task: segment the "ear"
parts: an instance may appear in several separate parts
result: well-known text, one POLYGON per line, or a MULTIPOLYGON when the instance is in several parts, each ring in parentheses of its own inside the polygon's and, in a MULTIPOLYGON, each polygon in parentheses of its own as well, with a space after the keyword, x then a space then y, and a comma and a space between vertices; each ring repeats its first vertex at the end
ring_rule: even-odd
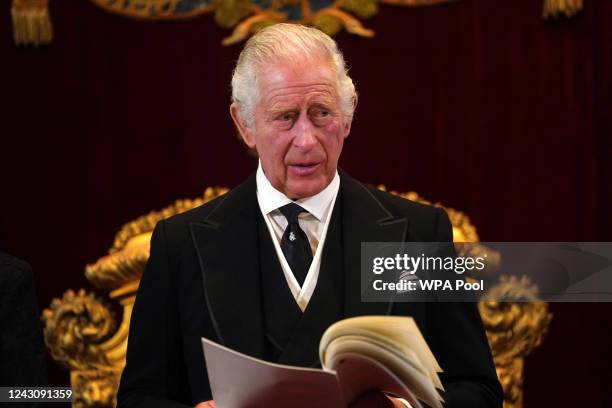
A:
MULTIPOLYGON (((344 125, 344 138, 347 138, 350 133, 352 122, 352 117, 351 120, 347 120, 345 124, 344 125)), ((358 96, 356 92, 353 98, 353 112, 355 112, 358 101, 358 96)))
POLYGON ((242 139, 247 146, 252 149, 255 149, 255 140, 254 135, 252 131, 241 118, 239 106, 235 102, 230 105, 230 114, 237 129, 242 139))

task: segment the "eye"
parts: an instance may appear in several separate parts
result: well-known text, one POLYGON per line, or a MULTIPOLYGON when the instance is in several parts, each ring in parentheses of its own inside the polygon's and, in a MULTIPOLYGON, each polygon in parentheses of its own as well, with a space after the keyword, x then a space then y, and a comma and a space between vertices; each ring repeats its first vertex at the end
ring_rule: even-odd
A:
POLYGON ((284 122, 289 122, 293 121, 295 117, 295 113, 293 112, 286 112, 279 114, 276 118, 277 121, 284 122))
POLYGON ((330 115, 330 111, 328 109, 321 107, 317 107, 319 108, 315 108, 314 111, 315 116, 324 117, 328 116, 330 115))
POLYGON ((332 116, 332 114, 331 110, 321 107, 317 108, 316 108, 311 111, 312 118, 315 120, 326 120, 332 116))

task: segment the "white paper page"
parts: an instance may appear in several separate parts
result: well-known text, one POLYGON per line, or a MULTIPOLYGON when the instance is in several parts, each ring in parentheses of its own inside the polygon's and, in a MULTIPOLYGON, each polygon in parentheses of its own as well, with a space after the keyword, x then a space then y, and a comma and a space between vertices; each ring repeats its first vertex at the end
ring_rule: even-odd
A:
POLYGON ((310 408, 314 407, 325 408, 345 408, 346 404, 343 399, 338 381, 335 373, 317 369, 296 367, 276 364, 257 359, 235 351, 204 338, 202 342, 211 389, 217 408, 262 408, 277 407, 310 408))

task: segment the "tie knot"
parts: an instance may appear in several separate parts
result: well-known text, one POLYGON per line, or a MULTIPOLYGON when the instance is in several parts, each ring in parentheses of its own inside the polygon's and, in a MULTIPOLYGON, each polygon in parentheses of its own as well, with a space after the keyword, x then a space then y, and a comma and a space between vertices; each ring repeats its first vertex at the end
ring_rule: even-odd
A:
POLYGON ((298 218, 299 214, 307 211, 297 204, 291 203, 279 208, 280 212, 285 216, 289 224, 298 222, 298 218))

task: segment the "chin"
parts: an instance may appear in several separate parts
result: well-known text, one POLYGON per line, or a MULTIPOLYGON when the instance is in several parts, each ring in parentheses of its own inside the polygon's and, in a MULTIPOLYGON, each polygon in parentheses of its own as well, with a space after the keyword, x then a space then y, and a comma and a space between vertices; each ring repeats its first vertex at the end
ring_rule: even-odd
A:
POLYGON ((303 181, 301 186, 293 188, 288 191, 287 197, 293 199, 297 199, 311 197, 314 195, 318 194, 326 188, 328 184, 319 182, 315 183, 303 183, 303 181))
POLYGON ((290 188, 287 192, 287 196, 292 199, 300 199, 310 197, 315 195, 322 191, 327 185, 326 183, 318 181, 308 182, 302 181, 294 182, 295 188, 290 188))

